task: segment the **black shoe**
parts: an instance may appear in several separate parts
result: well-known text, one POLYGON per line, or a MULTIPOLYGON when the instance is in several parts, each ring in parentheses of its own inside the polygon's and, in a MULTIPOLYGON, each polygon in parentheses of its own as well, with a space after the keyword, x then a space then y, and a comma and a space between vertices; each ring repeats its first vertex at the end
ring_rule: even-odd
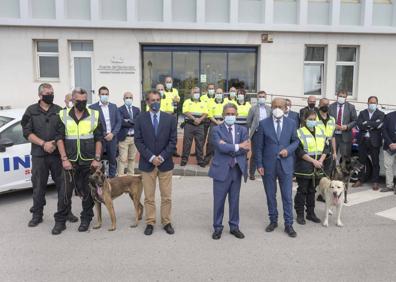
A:
POLYGON ((83 222, 83 220, 78 228, 79 233, 80 232, 84 232, 88 231, 90 223, 88 222, 83 222))
POLYGON ((325 202, 325 200, 322 195, 319 194, 317 198, 317 201, 322 202, 326 203, 325 202))
POLYGON ((179 157, 177 158, 181 157, 176 151, 173 155, 173 157, 179 157))
POLYGON ((217 240, 219 240, 221 238, 222 232, 223 231, 214 231, 212 235, 212 239, 217 240))
POLYGON ((380 192, 387 192, 394 191, 394 189, 389 187, 384 187, 380 189, 380 192))
POLYGON ((70 211, 67 216, 66 219, 68 221, 73 223, 78 222, 78 217, 77 217, 70 211))
POLYGON ((200 163, 199 165, 201 168, 205 168, 206 166, 206 164, 204 163, 200 163))
POLYGON ((186 166, 187 162, 185 161, 181 161, 180 166, 186 166))
POLYGON ((255 175, 250 175, 249 178, 251 180, 255 180, 256 179, 255 175))
POLYGON ((175 233, 175 232, 171 224, 172 223, 169 223, 164 226, 164 231, 165 229, 166 233, 171 235, 175 233))
MULTIPOLYGON (((305 225, 306 223, 306 222, 303 215, 297 215, 297 220, 296 218, 297 223, 301 225, 305 225)), ((307 218, 308 220, 308 217, 307 218)))
POLYGON ((231 230, 230 233, 236 237, 236 238, 241 239, 245 238, 244 234, 238 229, 234 229, 236 230, 231 230))
POLYGON ((266 227, 265 231, 268 232, 273 232, 278 226, 278 224, 276 223, 271 223, 266 227))
POLYGON ((153 225, 148 224, 145 229, 144 232, 144 234, 150 236, 148 235, 152 235, 154 227, 153 226, 153 225))
POLYGON ((294 230, 292 226, 286 226, 284 232, 288 234, 288 236, 293 238, 297 236, 297 234, 294 230))
POLYGON ((314 222, 315 223, 319 223, 322 221, 315 215, 317 214, 313 213, 311 214, 307 214, 306 219, 314 222))
POLYGON ((29 221, 28 226, 30 227, 34 227, 41 223, 43 221, 42 217, 34 217, 29 221))
POLYGON ((55 225, 52 230, 52 234, 54 235, 58 235, 62 233, 62 231, 66 229, 66 227, 65 223, 56 222, 55 225))

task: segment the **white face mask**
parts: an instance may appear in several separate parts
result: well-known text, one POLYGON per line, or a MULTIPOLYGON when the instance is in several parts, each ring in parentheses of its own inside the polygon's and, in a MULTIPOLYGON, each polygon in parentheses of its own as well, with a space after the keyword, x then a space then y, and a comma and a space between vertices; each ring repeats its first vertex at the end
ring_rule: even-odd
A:
POLYGON ((199 100, 200 96, 200 93, 195 93, 194 92, 193 97, 195 100, 199 100))
POLYGON ((277 119, 281 119, 283 117, 284 113, 284 111, 283 110, 279 108, 274 108, 276 109, 273 109, 272 113, 275 118, 277 119))
POLYGON ((213 96, 215 94, 215 90, 213 89, 208 89, 208 95, 213 96))
POLYGON ((233 91, 229 93, 230 98, 235 98, 236 96, 236 92, 233 91))
POLYGON ((339 104, 344 104, 346 100, 346 98, 344 97, 339 97, 338 96, 337 101, 339 104))
POLYGON ((264 97, 259 97, 258 100, 258 104, 263 105, 265 104, 266 100, 266 98, 264 97))
POLYGON ((219 93, 216 93, 215 95, 215 99, 219 101, 221 101, 223 98, 223 94, 219 93))
POLYGON ((173 85, 171 84, 173 83, 166 83, 166 87, 169 91, 171 89, 173 85))
POLYGON ((239 102, 244 102, 244 95, 238 95, 237 98, 239 102))
POLYGON ((160 90, 158 91, 161 97, 161 99, 164 95, 164 91, 162 90, 160 90))
POLYGON ((68 108, 72 108, 74 105, 72 101, 69 101, 67 105, 68 108))

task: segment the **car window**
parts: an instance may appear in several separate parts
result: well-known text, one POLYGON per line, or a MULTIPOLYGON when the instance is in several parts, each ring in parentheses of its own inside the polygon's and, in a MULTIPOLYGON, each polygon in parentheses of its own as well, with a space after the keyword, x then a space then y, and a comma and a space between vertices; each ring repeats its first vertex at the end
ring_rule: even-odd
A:
POLYGON ((0 127, 1 127, 12 120, 13 120, 12 118, 8 117, 0 116, 0 127))
POLYGON ((21 123, 19 122, 18 122, 4 130, 0 135, 0 139, 6 138, 12 140, 14 145, 24 144, 30 142, 26 140, 23 135, 21 123))

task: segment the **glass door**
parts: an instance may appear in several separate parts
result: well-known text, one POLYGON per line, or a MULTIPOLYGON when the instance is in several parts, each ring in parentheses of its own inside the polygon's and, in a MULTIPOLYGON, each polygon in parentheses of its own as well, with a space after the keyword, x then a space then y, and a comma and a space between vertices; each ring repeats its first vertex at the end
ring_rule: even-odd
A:
POLYGON ((208 83, 214 83, 217 87, 221 87, 224 91, 224 92, 228 92, 227 85, 227 53, 222 51, 216 52, 208 52, 202 51, 201 56, 201 73, 200 77, 201 87, 205 90, 208 83))
POLYGON ((193 87, 199 86, 199 52, 194 51, 186 52, 181 51, 179 52, 173 52, 172 61, 172 75, 174 82, 174 87, 178 89, 181 100, 180 105, 182 105, 183 101, 191 97, 190 94, 193 87))

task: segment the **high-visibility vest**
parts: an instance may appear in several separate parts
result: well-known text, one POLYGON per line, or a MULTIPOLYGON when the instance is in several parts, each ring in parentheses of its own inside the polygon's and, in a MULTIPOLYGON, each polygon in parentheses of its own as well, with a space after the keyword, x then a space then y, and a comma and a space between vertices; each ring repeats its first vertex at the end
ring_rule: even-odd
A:
POLYGON ((65 147, 68 159, 73 162, 78 160, 89 161, 94 160, 95 154, 95 150, 94 131, 98 125, 99 116, 99 112, 91 109, 87 109, 89 115, 77 123, 75 121, 69 114, 71 109, 62 109, 59 113, 60 118, 65 126, 65 147))
POLYGON ((213 102, 215 98, 214 99, 214 94, 213 97, 209 97, 209 96, 208 94, 204 94, 202 95, 201 95, 200 99, 202 100, 200 101, 207 102, 208 104, 213 102))
POLYGON ((194 117, 199 118, 203 115, 208 113, 207 103, 200 100, 196 101, 192 99, 188 99, 184 101, 182 110, 183 114, 190 112, 194 117))
POLYGON ((237 104, 237 109, 238 115, 236 118, 236 123, 239 124, 246 125, 247 121, 248 114, 251 107, 251 104, 248 102, 243 103, 245 104, 237 104))
MULTIPOLYGON (((164 94, 162 98, 161 96, 160 106, 160 110, 164 112, 172 113, 174 112, 173 103, 172 99, 171 98, 164 94)), ((149 111, 149 105, 146 105, 146 111, 149 111)))
POLYGON ((226 105, 228 103, 232 103, 236 105, 237 107, 238 103, 236 99, 234 99, 226 98, 225 101, 226 105))
POLYGON ((209 111, 208 116, 209 118, 213 118, 217 120, 223 120, 223 110, 225 103, 224 98, 222 102, 216 102, 216 101, 211 104, 211 106, 209 106, 209 111))
POLYGON ((324 132, 327 138, 332 138, 335 130, 336 122, 334 117, 330 116, 329 115, 329 120, 328 120, 326 125, 324 125, 323 121, 319 119, 319 117, 316 118, 317 122, 317 124, 316 128, 321 128, 324 132))
POLYGON ((310 156, 316 159, 318 155, 319 157, 323 152, 325 147, 326 141, 326 137, 325 133, 323 129, 319 127, 315 127, 315 136, 313 136, 311 132, 305 127, 302 127, 297 130, 298 139, 299 138, 301 142, 303 146, 305 152, 310 156))
POLYGON ((168 97, 173 101, 175 97, 178 97, 180 100, 180 97, 177 89, 176 88, 172 88, 170 91, 166 89, 165 90, 164 94, 168 97))

